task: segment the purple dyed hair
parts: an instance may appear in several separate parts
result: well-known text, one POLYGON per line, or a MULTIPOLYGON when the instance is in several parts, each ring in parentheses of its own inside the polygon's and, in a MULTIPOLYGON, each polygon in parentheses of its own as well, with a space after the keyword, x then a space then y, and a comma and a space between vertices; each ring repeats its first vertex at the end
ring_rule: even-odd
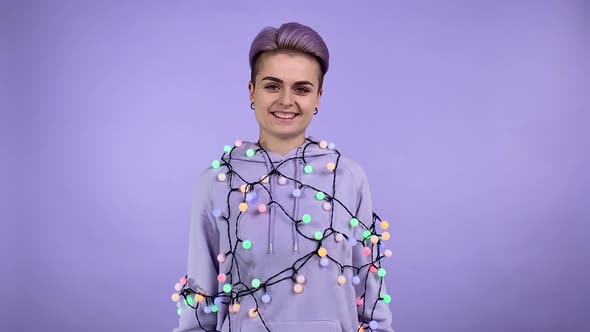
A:
POLYGON ((299 23, 294 22, 290 22, 281 25, 278 29, 273 27, 266 27, 259 32, 252 42, 249 54, 249 63, 251 70, 251 78, 252 84, 255 84, 255 78, 258 72, 258 59, 262 53, 275 54, 291 54, 308 56, 314 58, 319 62, 321 70, 319 81, 319 88, 322 87, 324 76, 328 70, 329 64, 329 51, 321 36, 316 31, 309 27, 299 23))

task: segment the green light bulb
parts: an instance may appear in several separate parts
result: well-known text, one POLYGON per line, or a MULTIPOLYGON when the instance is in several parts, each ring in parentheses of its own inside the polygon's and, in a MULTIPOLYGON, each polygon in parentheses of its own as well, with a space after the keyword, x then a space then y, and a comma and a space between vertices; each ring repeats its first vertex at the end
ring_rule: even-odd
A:
POLYGON ((314 233, 314 238, 319 241, 320 240, 323 238, 323 233, 319 231, 318 231, 314 233))
POLYGON ((325 198, 325 194, 322 192, 317 192, 316 195, 316 199, 319 200, 323 200, 325 198))
POLYGON ((257 288, 260 287, 261 282, 260 280, 255 278, 255 279, 252 280, 251 284, 253 288, 257 288))
POLYGON ((391 302, 391 296, 387 294, 384 294, 382 295, 383 301, 386 305, 387 304, 391 302))
POLYGON ((255 155, 255 151, 253 149, 249 148, 248 150, 247 148, 246 155, 249 157, 253 157, 255 155))
POLYGON ((356 218, 352 218, 350 221, 351 226, 354 227, 358 226, 359 222, 360 221, 356 218))
POLYGON ((313 169, 314 168, 310 165, 306 165, 304 168, 304 172, 307 174, 308 174, 312 173, 313 169))
POLYGON ((311 222, 311 216, 308 214, 306 214, 302 216, 302 221, 303 223, 307 223, 311 222))
POLYGON ((367 230, 363 231, 363 238, 366 239, 368 238, 372 235, 371 231, 367 230))
POLYGON ((386 274, 386 270, 384 268, 380 268, 377 273, 380 277, 384 277, 386 274))
POLYGON ((216 169, 220 167, 220 161, 218 160, 214 160, 211 164, 214 169, 216 169))
POLYGON ((182 309, 180 308, 177 309, 177 313, 180 317, 182 313, 182 309))
POLYGON ((211 312, 217 312, 219 308, 217 305, 214 304, 210 306, 211 310, 211 312))
POLYGON ((226 293, 230 293, 232 290, 232 285, 230 284, 224 284, 223 289, 224 292, 226 293))
POLYGON ((243 248, 247 250, 251 248, 252 246, 252 245, 251 241, 247 240, 244 240, 242 244, 243 248))
POLYGON ((224 151, 228 153, 231 152, 232 148, 230 145, 225 145, 224 147, 224 151))

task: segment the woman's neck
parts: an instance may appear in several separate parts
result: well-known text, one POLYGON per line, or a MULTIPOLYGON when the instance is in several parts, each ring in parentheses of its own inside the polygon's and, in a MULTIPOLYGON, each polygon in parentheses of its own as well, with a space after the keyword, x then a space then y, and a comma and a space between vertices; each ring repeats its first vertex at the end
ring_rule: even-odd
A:
POLYGON ((261 135, 258 141, 261 147, 268 151, 279 154, 279 155, 283 156, 296 147, 305 143, 305 136, 303 133, 302 135, 288 139, 267 138, 261 135))

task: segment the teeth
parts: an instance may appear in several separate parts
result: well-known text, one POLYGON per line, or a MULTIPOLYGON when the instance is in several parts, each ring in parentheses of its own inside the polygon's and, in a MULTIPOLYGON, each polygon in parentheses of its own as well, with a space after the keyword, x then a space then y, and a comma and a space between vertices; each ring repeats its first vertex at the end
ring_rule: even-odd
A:
POLYGON ((296 114, 292 113, 282 113, 276 112, 272 114, 276 115, 274 116, 284 119, 290 119, 294 118, 296 114))

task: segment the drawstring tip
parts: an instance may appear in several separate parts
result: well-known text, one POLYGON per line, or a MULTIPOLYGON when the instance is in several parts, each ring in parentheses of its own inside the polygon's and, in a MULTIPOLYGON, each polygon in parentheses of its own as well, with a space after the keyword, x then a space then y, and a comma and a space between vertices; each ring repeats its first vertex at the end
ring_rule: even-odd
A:
POLYGON ((298 246, 297 242, 294 242, 294 252, 298 252, 298 246))
POLYGON ((268 249, 268 253, 272 253, 273 252, 273 248, 272 243, 269 243, 268 249))

